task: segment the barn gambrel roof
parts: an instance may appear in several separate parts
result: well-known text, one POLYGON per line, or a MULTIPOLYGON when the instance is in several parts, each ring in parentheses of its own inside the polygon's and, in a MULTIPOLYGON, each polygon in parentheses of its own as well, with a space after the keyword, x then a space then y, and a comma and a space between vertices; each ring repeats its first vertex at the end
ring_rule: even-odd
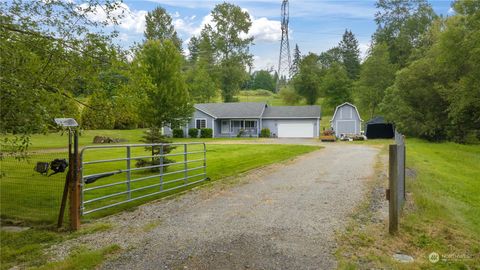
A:
POLYGON ((334 114, 331 120, 329 121, 332 122, 336 115, 339 108, 344 106, 347 105, 351 106, 356 109, 355 110, 360 120, 361 121, 363 122, 356 106, 348 102, 346 102, 342 103, 343 104, 337 106, 335 110, 334 114))

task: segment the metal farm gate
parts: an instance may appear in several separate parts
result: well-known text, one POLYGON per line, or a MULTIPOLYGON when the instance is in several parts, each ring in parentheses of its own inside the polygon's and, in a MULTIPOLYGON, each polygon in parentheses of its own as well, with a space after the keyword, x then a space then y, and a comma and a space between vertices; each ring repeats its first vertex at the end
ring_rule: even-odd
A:
POLYGON ((91 213, 139 200, 147 200, 152 196, 164 193, 171 193, 175 190, 196 184, 208 179, 206 172, 206 148, 205 143, 197 143, 146 144, 115 145, 103 146, 88 146, 83 148, 80 154, 80 215, 84 216, 91 213))

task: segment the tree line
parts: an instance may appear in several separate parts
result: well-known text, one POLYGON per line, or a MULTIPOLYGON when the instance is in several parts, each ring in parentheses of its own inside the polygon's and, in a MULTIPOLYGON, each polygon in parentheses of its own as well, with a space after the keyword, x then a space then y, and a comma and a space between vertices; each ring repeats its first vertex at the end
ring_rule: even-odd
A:
MULTIPOLYGON (((78 120, 84 129, 128 129, 140 127, 161 127, 167 124, 178 126, 185 122, 193 111, 193 104, 197 102, 212 102, 220 94, 225 102, 234 101, 236 93, 250 78, 247 70, 251 69, 253 57, 248 50, 254 39, 247 36, 252 23, 249 14, 238 6, 227 3, 218 4, 211 12, 212 24, 204 27, 199 35, 191 38, 188 44, 188 58, 183 51, 182 42, 172 24, 172 17, 160 6, 146 14, 146 26, 143 40, 127 51, 114 44, 119 32, 107 30, 107 26, 118 24, 122 17, 122 4, 117 1, 88 0, 79 5, 71 1, 29 1, 15 0, 0 4, 1 70, 0 82, 1 90, 0 133, 24 135, 23 143, 27 143, 29 134, 50 131, 55 117, 72 117, 78 120), (105 13, 105 20, 99 21, 90 16, 100 11, 105 13)), ((271 87, 260 82, 264 74, 258 73, 260 87, 271 87)))
POLYGON ((323 98, 322 106, 328 111, 344 102, 355 102, 363 113, 370 118, 377 115, 383 115, 389 121, 394 123, 399 131, 411 136, 419 137, 434 141, 451 140, 462 143, 480 140, 480 60, 479 55, 480 1, 457 0, 452 3, 453 15, 446 17, 437 15, 426 0, 377 0, 376 5, 377 10, 375 17, 377 28, 365 59, 361 63, 357 40, 351 31, 346 30, 338 46, 320 54, 310 53, 304 55, 294 54, 293 78, 280 93, 286 102, 296 103, 302 98, 309 104, 315 104, 319 98, 323 98))
MULTIPOLYGON (((217 4, 211 12, 213 24, 204 26, 199 35, 191 37, 188 43, 188 55, 182 48, 182 42, 173 26, 171 16, 161 6, 147 13, 144 39, 128 51, 114 44, 117 32, 107 31, 105 27, 117 24, 123 15, 118 15, 121 3, 110 0, 87 0, 80 6, 71 1, 48 1, 42 2, 15 0, 0 4, 1 71, 0 82, 0 133, 24 134, 23 143, 27 142, 28 134, 51 130, 53 117, 75 117, 86 129, 127 129, 141 127, 160 127, 166 124, 180 125, 192 114, 194 102, 214 102, 220 95, 225 102, 234 102, 239 89, 259 89, 274 90, 279 76, 271 70, 261 70, 251 73, 253 57, 249 50, 254 40, 247 35, 252 23, 248 13, 238 6, 228 3, 217 4), (104 21, 93 20, 89 15, 101 9, 105 14, 104 21)), ((480 138, 480 62, 478 50, 480 22, 478 1, 459 0, 452 3, 454 14, 448 17, 438 16, 426 0, 377 0, 375 19, 377 26, 367 56, 361 62, 358 42, 351 30, 346 30, 339 44, 326 52, 302 55, 298 46, 294 49, 291 79, 279 78, 284 86, 279 93, 288 104, 295 104, 302 100, 314 105, 321 97, 324 112, 346 101, 355 102, 367 117, 383 115, 403 133, 432 140, 449 139, 464 143, 474 137, 480 138)))

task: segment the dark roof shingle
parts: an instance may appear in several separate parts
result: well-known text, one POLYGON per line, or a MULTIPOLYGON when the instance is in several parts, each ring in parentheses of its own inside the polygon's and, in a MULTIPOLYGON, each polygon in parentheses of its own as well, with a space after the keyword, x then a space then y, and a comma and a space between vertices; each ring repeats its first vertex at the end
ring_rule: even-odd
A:
POLYGON ((270 106, 266 108, 262 118, 319 118, 321 114, 319 106, 311 105, 307 106, 270 106))
POLYGON ((217 118, 260 118, 264 109, 266 105, 265 103, 245 102, 240 103, 205 103, 195 104, 195 108, 205 112, 217 118))
POLYGON ((252 102, 242 102, 238 103, 205 103, 195 104, 195 108, 208 114, 216 118, 319 118, 321 114, 320 107, 315 105, 303 106, 268 106, 264 103, 252 102))

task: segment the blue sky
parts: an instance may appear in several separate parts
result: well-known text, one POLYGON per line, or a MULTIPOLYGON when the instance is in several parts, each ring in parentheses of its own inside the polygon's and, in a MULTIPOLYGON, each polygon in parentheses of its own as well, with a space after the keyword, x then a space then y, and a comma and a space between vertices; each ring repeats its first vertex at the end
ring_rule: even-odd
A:
MULTIPOLYGON (((335 46, 339 41, 345 29, 351 29, 359 41, 361 52, 365 52, 369 46, 371 37, 376 28, 374 20, 375 9, 374 5, 375 1, 367 0, 344 0, 338 1, 290 0, 290 41, 291 51, 297 43, 303 55, 308 52, 319 53, 335 46)), ((184 48, 192 35, 198 34, 203 25, 209 22, 209 14, 215 5, 224 1, 162 0, 125 0, 122 6, 127 15, 115 29, 121 32, 116 42, 126 47, 143 39, 144 21, 145 14, 159 5, 165 8, 172 16, 177 31, 184 42, 184 48)), ((231 2, 247 10, 251 16, 253 24, 250 32, 255 38, 255 45, 250 49, 254 56, 254 69, 276 68, 278 59, 280 38, 280 12, 281 0, 236 0, 231 2)), ((435 11, 439 14, 449 15, 452 1, 430 1, 435 11)))

